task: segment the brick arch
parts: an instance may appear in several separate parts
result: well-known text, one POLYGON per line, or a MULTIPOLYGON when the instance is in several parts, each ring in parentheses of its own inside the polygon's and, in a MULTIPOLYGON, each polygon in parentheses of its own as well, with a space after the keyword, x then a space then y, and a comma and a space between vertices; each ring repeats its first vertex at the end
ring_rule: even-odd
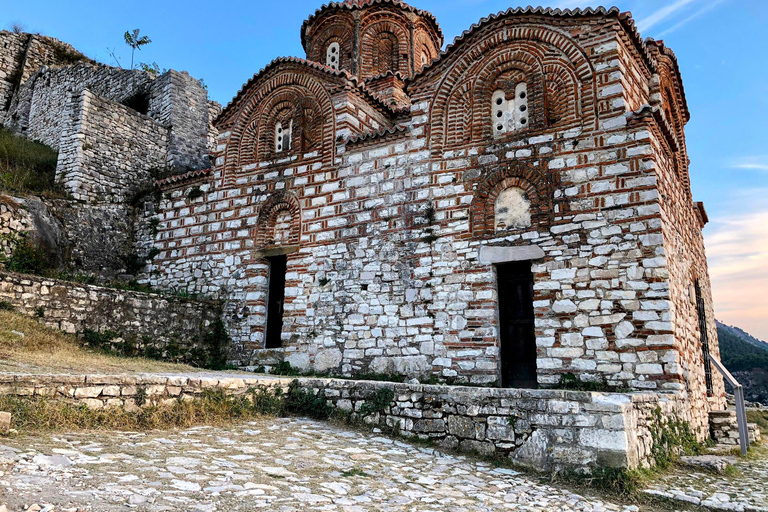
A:
POLYGON ((556 61, 544 62, 543 68, 544 86, 544 117, 547 126, 567 125, 581 122, 581 100, 582 92, 577 83, 577 78, 571 69, 556 61))
POLYGON ((320 149, 323 137, 323 114, 316 98, 307 94, 305 90, 287 89, 282 88, 275 91, 263 101, 258 118, 258 139, 256 151, 257 160, 262 160, 273 158, 281 158, 288 155, 301 154, 320 149), (291 119, 293 123, 291 148, 277 154, 274 145, 274 128, 279 121, 285 127, 291 119))
POLYGON ((324 84, 314 75, 314 71, 303 67, 299 69, 275 69, 270 74, 263 77, 255 84, 251 85, 232 128, 232 132, 225 156, 225 177, 235 175, 242 166, 256 162, 263 154, 259 146, 261 142, 262 118, 267 99, 276 93, 289 92, 296 97, 311 98, 317 103, 317 109, 322 115, 322 138, 319 148, 324 159, 331 161, 335 152, 335 115, 331 98, 324 84))
POLYGON ((362 79, 380 74, 383 70, 376 65, 380 51, 379 44, 391 34, 395 43, 394 54, 395 59, 393 71, 398 71, 406 75, 410 75, 410 35, 403 25, 390 20, 377 20, 365 25, 361 30, 360 47, 360 75, 362 79))
POLYGON ((256 246, 260 248, 277 246, 282 245, 296 245, 299 243, 301 234, 301 211, 298 199, 293 193, 282 191, 273 193, 263 202, 259 208, 255 237, 256 241, 256 246), (277 243, 273 237, 276 221, 280 214, 284 212, 290 214, 290 226, 288 238, 277 243))
POLYGON ((499 52, 484 63, 483 67, 474 71, 473 110, 471 115, 472 121, 472 139, 489 138, 493 136, 491 123, 488 119, 492 109, 491 98, 495 88, 495 83, 500 75, 513 70, 521 71, 528 86, 530 111, 534 114, 529 116, 530 122, 527 130, 534 130, 542 127, 542 118, 540 114, 543 109, 544 101, 544 93, 542 73, 541 56, 518 48, 510 48, 499 52))
MULTIPOLYGON (((487 28, 482 36, 462 41, 461 44, 446 62, 442 75, 428 73, 416 81, 435 79, 438 83, 432 99, 429 139, 433 149, 439 149, 443 147, 448 137, 445 131, 444 117, 448 109, 447 100, 456 86, 468 79, 478 80, 482 69, 489 69, 493 61, 501 56, 516 53, 521 60, 520 54, 528 54, 537 61, 543 74, 545 66, 553 67, 556 61, 575 76, 578 84, 579 96, 578 111, 583 118, 584 123, 595 123, 597 118, 596 85, 593 70, 584 50, 568 36, 553 28, 522 24, 498 29, 494 27, 487 28)), ((543 88, 544 77, 540 80, 543 88)), ((480 107, 475 104, 475 110, 480 107)))
POLYGON ((531 229, 548 227, 551 223, 554 213, 554 206, 553 202, 554 188, 545 175, 541 172, 531 167, 514 163, 510 163, 492 169, 481 183, 477 186, 470 210, 470 220, 473 237, 488 238, 497 236, 495 226, 495 203, 500 193, 507 188, 516 187, 524 191, 531 207, 531 229))
POLYGON ((320 32, 313 36, 311 45, 307 51, 307 58, 313 61, 326 64, 326 52, 329 45, 334 42, 338 43, 340 47, 339 64, 341 69, 352 70, 352 62, 354 50, 354 24, 350 21, 348 25, 339 20, 338 23, 327 26, 320 32))

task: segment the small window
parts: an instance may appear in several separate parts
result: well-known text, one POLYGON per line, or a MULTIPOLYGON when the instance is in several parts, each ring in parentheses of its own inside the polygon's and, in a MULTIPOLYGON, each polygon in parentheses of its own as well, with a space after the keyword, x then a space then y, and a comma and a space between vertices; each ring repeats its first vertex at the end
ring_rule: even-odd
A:
POLYGON ((329 45, 326 54, 326 65, 333 68, 333 69, 338 70, 340 66, 340 46, 338 42, 334 42, 329 45))
POLYGON ((500 136, 507 133, 521 129, 527 126, 529 118, 527 87, 525 83, 520 83, 515 86, 513 98, 508 97, 508 92, 503 89, 497 89, 492 96, 492 119, 494 136, 500 136))
POLYGON ((287 151, 291 149, 291 143, 292 121, 290 121, 285 127, 282 122, 278 122, 275 128, 275 151, 278 152, 287 151))

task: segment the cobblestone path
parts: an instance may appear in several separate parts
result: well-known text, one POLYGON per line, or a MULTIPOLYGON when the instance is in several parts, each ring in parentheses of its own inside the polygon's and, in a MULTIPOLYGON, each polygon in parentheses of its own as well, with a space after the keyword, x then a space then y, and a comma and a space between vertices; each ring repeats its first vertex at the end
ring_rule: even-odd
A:
POLYGON ((455 455, 449 455, 370 434, 347 431, 306 419, 265 419, 226 429, 203 427, 171 432, 135 433, 85 433, 0 439, 0 504, 6 503, 10 512, 36 502, 43 510, 70 511, 240 511, 253 510, 288 511, 437 511, 446 512, 498 510, 551 511, 638 511, 637 507, 617 505, 583 497, 564 490, 539 483, 519 473, 455 455))
POLYGON ((768 512, 768 458, 764 457, 756 460, 739 461, 734 464, 738 471, 731 475, 721 475, 689 469, 679 469, 654 483, 646 492, 715 509, 743 512, 768 512))

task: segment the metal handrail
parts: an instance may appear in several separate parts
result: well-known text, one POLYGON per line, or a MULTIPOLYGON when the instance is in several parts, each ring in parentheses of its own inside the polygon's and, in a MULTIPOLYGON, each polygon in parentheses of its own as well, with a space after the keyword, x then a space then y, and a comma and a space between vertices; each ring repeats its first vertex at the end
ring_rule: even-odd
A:
POLYGON ((738 382, 718 359, 709 353, 709 359, 723 376, 728 383, 733 387, 737 416, 741 451, 742 455, 747 455, 747 451, 750 445, 747 422, 744 394, 742 385, 738 382))

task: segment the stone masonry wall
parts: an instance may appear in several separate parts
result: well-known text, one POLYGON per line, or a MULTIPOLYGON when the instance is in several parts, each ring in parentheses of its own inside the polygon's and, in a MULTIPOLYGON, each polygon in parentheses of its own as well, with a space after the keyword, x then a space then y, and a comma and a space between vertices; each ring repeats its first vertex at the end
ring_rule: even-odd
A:
MULTIPOLYGON (((354 413, 369 425, 387 427, 405 436, 431 440, 446 448, 504 456, 517 463, 542 471, 561 469, 586 470, 596 467, 633 467, 650 465, 651 433, 651 412, 660 409, 665 417, 674 417, 678 404, 675 394, 614 394, 555 391, 476 388, 303 378, 298 380, 303 388, 317 392, 322 390, 331 407, 354 413), (394 400, 380 411, 362 417, 361 408, 384 389, 394 392, 394 400)), ((211 389, 222 389, 226 394, 241 395, 259 387, 287 389, 291 379, 239 375, 191 375, 166 376, 44 375, 0 375, 0 395, 43 396, 75 401, 96 409, 112 406, 135 410, 140 406, 171 404, 185 397, 193 397, 211 389)))
POLYGON ((136 193, 151 186, 153 182, 153 171, 165 167, 168 147, 168 130, 150 118, 127 107, 98 96, 85 89, 76 100, 72 115, 71 130, 62 133, 57 172, 57 177, 75 200, 91 203, 126 203, 136 193))
POLYGON ((128 343, 132 350, 145 354, 150 346, 156 353, 166 353, 171 349, 183 359, 191 359, 190 355, 207 349, 204 343, 204 335, 219 317, 219 307, 215 303, 126 291, 45 278, 41 277, 0 272, 0 301, 8 302, 19 312, 36 318, 46 325, 74 334, 82 334, 86 329, 104 333, 110 330, 120 336, 112 341, 116 346, 121 343, 128 343))

